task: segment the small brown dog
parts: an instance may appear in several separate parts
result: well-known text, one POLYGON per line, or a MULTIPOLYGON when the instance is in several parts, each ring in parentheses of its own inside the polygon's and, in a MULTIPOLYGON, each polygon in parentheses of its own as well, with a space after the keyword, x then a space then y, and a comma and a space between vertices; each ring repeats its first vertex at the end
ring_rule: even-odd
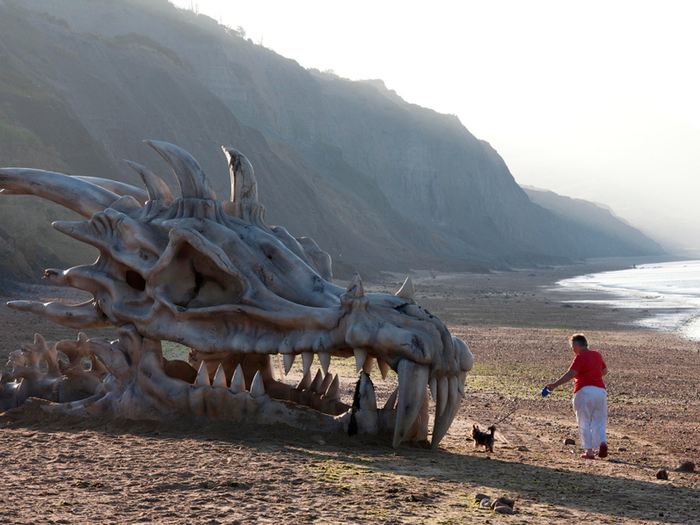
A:
POLYGON ((472 430, 471 436, 474 441, 474 449, 478 448, 479 446, 483 446, 486 452, 493 452, 493 448, 495 440, 495 433, 496 429, 495 425, 488 427, 489 432, 482 432, 476 424, 474 424, 472 430))

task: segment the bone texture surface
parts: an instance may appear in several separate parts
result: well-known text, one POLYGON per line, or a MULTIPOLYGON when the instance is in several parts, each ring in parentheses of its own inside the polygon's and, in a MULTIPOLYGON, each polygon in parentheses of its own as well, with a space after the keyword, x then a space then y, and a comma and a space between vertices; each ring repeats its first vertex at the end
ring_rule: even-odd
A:
POLYGON ((452 336, 442 322, 414 302, 410 277, 395 295, 365 293, 360 275, 355 274, 347 288, 331 284, 331 258, 309 238, 295 238, 283 228, 266 225, 264 207, 259 204, 253 166, 237 149, 222 148, 230 169, 231 195, 228 201, 218 201, 200 165, 190 154, 170 143, 146 141, 170 165, 180 185, 179 199, 155 172, 132 162, 127 163, 142 177, 146 190, 96 177, 81 177, 25 168, 0 169, 0 187, 6 195, 27 194, 49 199, 80 214, 85 220, 52 224, 59 232, 96 247, 100 255, 93 264, 45 271, 46 280, 89 292, 93 299, 77 306, 57 302, 11 301, 9 307, 30 312, 76 330, 109 326, 117 327, 119 336, 115 341, 88 339, 81 331, 74 340, 50 342, 39 336, 12 353, 0 380, 0 410, 17 407, 32 396, 50 401, 44 408, 84 416, 199 422, 220 419, 259 424, 283 424, 314 431, 386 434, 396 448, 404 440, 428 440, 430 398, 434 404, 431 444, 435 449, 451 425, 464 394, 465 375, 472 367, 472 355, 464 342, 452 336), (332 357, 355 359, 357 374, 353 406, 340 402, 340 377, 330 370, 332 357), (379 409, 370 375, 377 361, 376 371, 384 378, 391 369, 398 374, 398 391, 379 409), (298 357, 303 365, 303 378, 295 387, 274 378, 273 363, 288 371, 298 357), (188 361, 164 360, 161 341, 176 342, 191 348, 188 361), (313 378, 311 370, 315 359, 321 367, 313 378))

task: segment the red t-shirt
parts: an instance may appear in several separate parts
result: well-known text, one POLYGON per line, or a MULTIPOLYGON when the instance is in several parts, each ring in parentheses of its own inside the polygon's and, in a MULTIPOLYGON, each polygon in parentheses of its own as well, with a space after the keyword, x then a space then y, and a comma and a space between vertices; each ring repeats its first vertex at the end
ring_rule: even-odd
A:
POLYGON ((589 350, 575 356, 570 368, 576 371, 574 393, 586 386, 595 386, 605 389, 602 371, 607 367, 601 354, 597 351, 589 350))

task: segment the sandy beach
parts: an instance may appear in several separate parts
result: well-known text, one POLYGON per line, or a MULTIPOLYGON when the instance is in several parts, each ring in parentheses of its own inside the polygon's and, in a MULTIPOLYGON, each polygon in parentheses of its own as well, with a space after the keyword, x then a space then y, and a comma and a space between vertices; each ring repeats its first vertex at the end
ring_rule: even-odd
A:
MULTIPOLYGON (((154 523, 173 524, 322 523, 441 524, 480 523, 557 524, 582 522, 620 524, 665 523, 700 524, 700 343, 686 341, 672 334, 643 331, 632 323, 649 312, 613 309, 571 302, 580 299, 555 288, 557 281, 574 275, 624 267, 625 261, 600 261, 586 265, 486 274, 434 275, 415 272, 416 300, 448 324, 453 334, 465 339, 475 357, 475 367, 467 377, 465 399, 452 426, 437 451, 405 444, 396 449, 381 439, 217 423, 190 429, 150 422, 89 420, 46 414, 36 401, 0 415, 0 465, 4 490, 0 494, 0 523, 154 523), (611 373, 606 378, 609 394, 608 459, 581 460, 578 445, 565 445, 566 439, 578 439, 571 401, 572 384, 543 399, 539 394, 543 385, 561 376, 572 360, 567 338, 575 331, 585 332, 593 348, 603 353, 611 373), (496 422, 500 435, 492 454, 476 449, 467 437, 473 423, 486 427, 496 422), (477 495, 513 497, 515 514, 502 516, 479 506, 477 495), (694 462, 694 472, 678 469, 685 462, 694 462), (668 479, 656 477, 664 469, 668 479)), ((76 332, 5 307, 8 299, 73 297, 69 291, 44 286, 0 287, 0 362, 37 332, 52 340, 75 338, 76 332)), ((344 399, 349 401, 356 378, 353 364, 334 360, 330 370, 340 373, 344 399)), ((364 283, 367 291, 396 292, 405 276, 386 275, 384 283, 364 283)), ((396 375, 391 373, 386 381, 375 379, 379 404, 396 388, 396 375)), ((300 371, 296 364, 287 381, 299 381, 300 371)), ((87 335, 114 337, 107 331, 87 335)))

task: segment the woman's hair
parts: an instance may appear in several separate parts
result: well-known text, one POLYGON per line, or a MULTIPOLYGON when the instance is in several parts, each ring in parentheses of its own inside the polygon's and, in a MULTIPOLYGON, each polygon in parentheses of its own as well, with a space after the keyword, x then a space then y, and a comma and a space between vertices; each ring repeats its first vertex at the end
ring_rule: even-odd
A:
POLYGON ((570 344, 572 345, 575 343, 584 348, 587 348, 587 341, 586 337, 582 334, 578 333, 580 334, 574 334, 570 339, 570 344))

